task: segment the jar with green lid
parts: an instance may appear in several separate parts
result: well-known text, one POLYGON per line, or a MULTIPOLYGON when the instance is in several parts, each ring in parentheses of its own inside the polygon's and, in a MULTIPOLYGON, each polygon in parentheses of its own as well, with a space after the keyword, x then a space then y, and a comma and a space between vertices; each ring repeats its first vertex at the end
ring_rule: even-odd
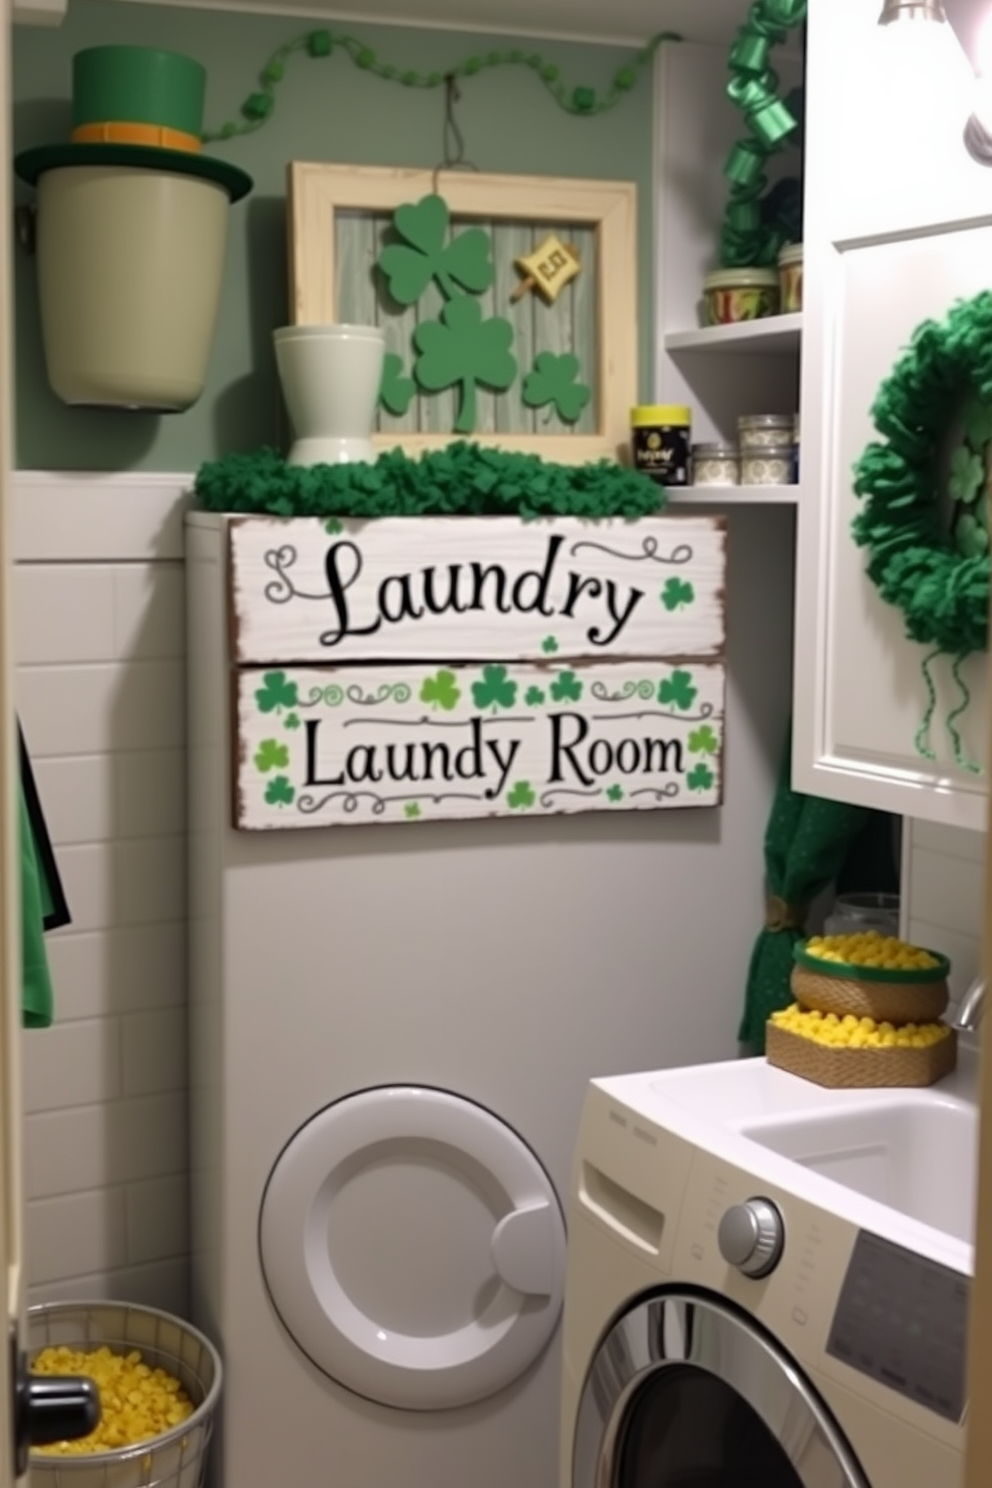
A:
POLYGON ((691 409, 683 405, 642 405, 632 408, 630 416, 633 464, 636 469, 663 486, 686 486, 689 482, 691 427, 691 409))
POLYGON ((776 269, 752 268, 722 269, 709 274, 704 280, 705 320, 706 325, 732 324, 763 318, 778 313, 780 300, 779 277, 776 269))

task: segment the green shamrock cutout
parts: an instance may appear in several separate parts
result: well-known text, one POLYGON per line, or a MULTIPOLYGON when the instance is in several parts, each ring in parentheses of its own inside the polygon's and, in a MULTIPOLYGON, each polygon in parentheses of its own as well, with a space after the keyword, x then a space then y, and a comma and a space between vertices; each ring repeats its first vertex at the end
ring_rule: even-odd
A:
POLYGON ((388 412, 398 417, 405 415, 416 393, 416 383, 405 374, 403 358, 395 353, 385 353, 379 400, 388 412))
POLYGON ((546 654, 553 654, 557 652, 559 648, 559 644, 557 640, 553 635, 549 635, 542 641, 541 646, 542 651, 546 654))
POLYGON ((512 323, 501 317, 483 318, 483 310, 477 300, 461 295, 444 306, 439 319, 420 323, 414 333, 414 342, 419 354, 414 369, 415 378, 424 391, 435 392, 457 385, 460 389, 459 409, 453 432, 464 434, 473 432, 476 420, 476 384, 501 392, 509 387, 517 375, 517 362, 511 352, 514 334, 512 323))
POLYGON ((260 773, 265 773, 272 769, 283 769, 289 764, 289 751, 287 747, 274 740, 269 739, 261 742, 254 758, 255 767, 260 773))
POLYGON ((948 490, 952 499, 960 503, 969 504, 974 501, 981 487, 984 473, 982 459, 963 444, 957 448, 952 455, 948 490))
POLYGON ((955 545, 959 553, 966 557, 981 557, 989 551, 989 535, 982 523, 969 512, 959 517, 954 530, 955 545))
POLYGON ((570 670, 565 670, 558 674, 550 689, 551 696, 556 702, 569 701, 579 702, 583 691, 583 683, 577 679, 574 672, 570 670))
POLYGON ((609 800, 614 803, 620 802, 624 796, 623 788, 618 784, 614 784, 606 790, 606 795, 609 800))
POLYGON ((298 703, 298 690, 296 682, 288 681, 283 670, 267 672, 263 676, 264 687, 255 692, 256 701, 260 712, 265 713, 295 708, 298 703))
POLYGON ((344 530, 343 525, 339 519, 335 517, 331 517, 324 524, 325 531, 330 535, 335 536, 340 535, 344 530))
POLYGON ((516 700, 518 684, 508 679, 506 665, 489 665, 484 667, 482 680, 472 684, 472 693, 475 707, 481 711, 491 706, 494 713, 501 707, 507 709, 513 707, 516 700))
POLYGON ((399 305, 410 305, 418 301, 431 281, 435 278, 448 300, 455 298, 459 289, 480 294, 493 284, 495 273, 491 258, 491 239, 484 229, 476 227, 459 232, 447 241, 450 218, 449 207, 442 197, 432 193, 414 204, 401 205, 393 215, 394 229, 405 242, 384 247, 377 262, 387 280, 390 294, 399 305))
POLYGON ((661 681, 658 692, 658 701, 662 704, 669 704, 685 711, 690 708, 697 694, 697 689, 693 684, 690 672, 679 669, 673 672, 670 678, 661 681))
POLYGON ((687 784, 690 791, 700 792, 707 791, 713 786, 715 777, 712 771, 707 765, 699 762, 687 776, 687 784))
POLYGON ((455 709, 461 697, 461 693, 454 673, 447 670, 440 670, 436 675, 425 679, 419 693, 420 701, 449 712, 455 709))
POLYGON ((544 350, 536 356, 533 369, 524 378, 522 394, 523 403, 531 407, 538 408, 551 405, 564 423, 576 423, 591 398, 591 388, 577 380, 580 369, 579 359, 570 353, 559 355, 544 350))
POLYGON ((289 730, 293 730, 297 729, 302 725, 299 716, 295 713, 289 713, 284 720, 284 727, 289 730))
POLYGON ((964 419, 966 436, 968 442, 976 453, 982 450, 992 442, 992 404, 987 403, 976 397, 970 401, 965 411, 964 419))
POLYGON ((696 599, 693 584, 674 577, 668 580, 660 594, 661 602, 670 613, 678 609, 690 604, 696 599))
POLYGON ((512 809, 528 809, 536 803, 536 795, 529 781, 520 781, 515 784, 507 796, 507 805, 512 809))
POLYGON ((699 754, 714 755, 718 752, 719 742, 712 729, 707 723, 699 728, 690 732, 688 740, 688 748, 690 752, 699 754))
POLYGON ((415 802, 410 802, 405 805, 404 810, 405 817, 408 819, 415 819, 421 816, 421 809, 419 803, 415 802))
POLYGON ((265 791, 264 798, 267 804, 282 806, 291 805, 295 797, 295 790, 287 777, 280 775, 270 780, 265 791))
POLYGON ((528 706, 535 707, 544 704, 546 699, 544 691, 540 688, 536 686, 531 686, 528 690, 525 696, 525 701, 528 706))

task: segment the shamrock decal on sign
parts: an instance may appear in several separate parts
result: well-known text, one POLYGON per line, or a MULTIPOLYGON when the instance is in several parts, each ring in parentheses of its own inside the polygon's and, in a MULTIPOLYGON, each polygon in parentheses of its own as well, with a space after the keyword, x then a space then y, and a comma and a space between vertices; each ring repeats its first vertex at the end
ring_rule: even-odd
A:
POLYGON ((701 792, 709 790, 713 786, 715 778, 711 769, 703 763, 698 763, 687 777, 687 784, 690 791, 701 792))
POLYGON ((421 809, 419 803, 415 802, 409 802, 404 807, 404 813, 406 818, 411 820, 416 819, 421 816, 421 809))
POLYGON ((717 737, 710 726, 706 724, 697 729, 690 732, 688 740, 688 748, 690 752, 699 754, 714 755, 718 752, 719 744, 717 737))
POLYGON ((541 646, 542 651, 546 654, 553 654, 557 652, 559 648, 559 644, 557 640, 553 635, 549 635, 542 641, 541 646))
POLYGON ((489 665, 484 667, 482 681, 472 684, 472 694, 475 707, 481 711, 491 707, 494 713, 501 707, 507 709, 514 706, 519 685, 507 677, 507 668, 503 665, 489 665))
POLYGON ((457 684, 455 674, 447 670, 441 670, 433 677, 426 678, 422 685, 419 696, 421 701, 432 706, 436 709, 440 708, 446 711, 452 711, 456 708, 462 693, 457 684))
POLYGON ((536 686, 530 686, 525 696, 525 701, 528 706, 535 707, 542 705, 546 699, 544 691, 540 688, 536 686))
POLYGON ((583 683, 577 679, 574 672, 570 670, 560 672, 550 688, 551 697, 557 702, 569 701, 578 702, 581 698, 583 690, 583 683))
POLYGON ((536 803, 536 795, 529 781, 520 781, 515 784, 507 796, 507 805, 512 809, 528 809, 536 803))
POLYGON ((403 242, 384 247, 378 261, 393 300, 403 306, 415 304, 434 278, 449 301, 459 294, 459 290, 482 293, 493 284, 495 273, 491 258, 491 240, 482 228, 471 228, 457 233, 448 241, 450 214, 443 197, 433 194, 422 198, 420 202, 399 207, 393 217, 394 229, 403 242))
POLYGON ((288 730, 293 730, 297 729, 302 725, 298 714, 294 713, 289 713, 284 720, 284 727, 288 730))
POLYGON ((613 803, 619 803, 624 797, 623 787, 618 784, 614 784, 607 789, 606 794, 607 798, 613 803))
POLYGON ((524 379, 522 397, 525 404, 533 408, 549 407, 549 418, 553 408, 564 423, 576 423, 591 398, 591 388, 577 380, 580 369, 579 359, 570 353, 559 355, 546 351, 537 355, 533 368, 524 379))
POLYGON ((695 597, 694 586, 690 583, 673 577, 667 581, 660 595, 661 602, 669 612, 673 612, 692 603, 695 597))
POLYGON ((474 431, 476 420, 476 387, 480 385, 498 391, 509 388, 517 374, 517 362, 511 352, 514 331, 509 321, 501 317, 483 318, 483 310, 477 300, 461 296, 446 303, 439 320, 423 322, 417 326, 413 339, 419 354, 414 370, 416 380, 425 391, 434 392, 458 385, 460 392, 459 409, 453 432, 465 434, 474 431))
POLYGON ((658 703, 671 705, 685 712, 690 708, 697 694, 697 689, 692 682, 691 673, 680 669, 673 672, 670 678, 661 681, 658 692, 658 703))
POLYGON ((298 705, 298 690, 297 683, 287 680, 284 670, 267 672, 263 676, 264 687, 256 691, 255 696, 259 711, 263 713, 278 712, 284 708, 291 709, 298 705))
POLYGON ((386 352, 384 362, 379 401, 388 412, 398 417, 405 415, 416 393, 416 385, 412 379, 405 374, 403 358, 395 353, 386 352))
POLYGON ((287 777, 280 775, 270 781, 265 791, 264 798, 267 804, 282 806, 291 805, 295 797, 295 790, 287 777))
POLYGON ((254 763, 258 772, 265 773, 272 769, 283 769, 289 764, 289 751, 287 747, 274 740, 269 739, 261 742, 254 758, 254 763))
POLYGON ((335 536, 340 534, 344 531, 342 522, 337 517, 332 517, 325 521, 324 527, 326 532, 330 535, 335 536))

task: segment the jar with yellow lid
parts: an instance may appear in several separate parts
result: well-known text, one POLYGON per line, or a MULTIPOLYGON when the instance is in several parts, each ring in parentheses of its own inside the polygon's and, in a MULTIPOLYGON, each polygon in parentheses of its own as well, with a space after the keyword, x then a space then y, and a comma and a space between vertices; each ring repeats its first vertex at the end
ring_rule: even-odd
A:
POLYGON ((689 481, 691 435, 691 409, 683 405, 640 405, 632 408, 630 417, 633 464, 636 469, 661 485, 668 487, 687 486, 689 481))

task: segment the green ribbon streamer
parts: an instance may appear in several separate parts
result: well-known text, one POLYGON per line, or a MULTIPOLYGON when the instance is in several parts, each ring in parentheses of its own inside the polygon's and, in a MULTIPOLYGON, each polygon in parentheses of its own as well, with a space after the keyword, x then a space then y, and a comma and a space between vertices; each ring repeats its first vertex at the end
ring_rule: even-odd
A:
POLYGON ((772 48, 786 39, 790 30, 805 21, 808 0, 756 0, 730 51, 728 61, 731 77, 726 90, 730 99, 744 115, 749 134, 734 146, 723 169, 731 185, 720 242, 720 261, 722 267, 745 267, 774 264, 793 227, 794 214, 776 213, 768 202, 765 212, 760 207, 767 190, 766 164, 769 156, 781 149, 800 127, 791 105, 778 96, 779 79, 768 64, 772 48))
POLYGON ((942 654, 939 648, 926 655, 921 664, 921 669, 928 696, 928 706, 923 719, 914 739, 914 743, 918 753, 923 757, 931 761, 935 760, 936 756, 930 744, 930 731, 934 714, 937 706, 937 696, 930 670, 931 663, 942 654))
POLYGON ((970 691, 960 674, 960 668, 966 658, 960 654, 954 661, 952 668, 952 675, 963 700, 947 715, 946 726, 953 742, 955 761, 959 768, 976 775, 984 774, 982 767, 971 759, 966 752, 960 732, 956 726, 957 719, 964 714, 971 702, 970 691))

